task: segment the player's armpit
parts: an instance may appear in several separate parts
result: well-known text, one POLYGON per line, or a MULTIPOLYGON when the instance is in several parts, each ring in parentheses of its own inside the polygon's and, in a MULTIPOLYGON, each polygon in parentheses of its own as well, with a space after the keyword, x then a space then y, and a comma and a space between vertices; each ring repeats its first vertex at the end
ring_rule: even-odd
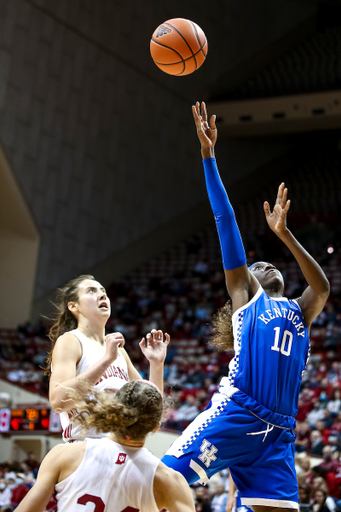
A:
POLYGON ((21 502, 16 509, 17 512, 43 512, 53 493, 59 477, 60 469, 60 464, 62 457, 62 453, 65 446, 61 445, 57 445, 47 454, 42 463, 39 470, 36 482, 28 493, 21 502))
POLYGON ((186 480, 181 474, 166 466, 161 461, 154 476, 153 490, 156 503, 159 509, 166 509, 170 512, 195 512, 195 508, 193 496, 189 486, 186 480))
POLYGON ((256 294, 259 287, 259 283, 255 276, 249 271, 246 265, 232 270, 224 270, 227 289, 232 301, 233 308, 233 312, 247 304, 253 297, 256 294))

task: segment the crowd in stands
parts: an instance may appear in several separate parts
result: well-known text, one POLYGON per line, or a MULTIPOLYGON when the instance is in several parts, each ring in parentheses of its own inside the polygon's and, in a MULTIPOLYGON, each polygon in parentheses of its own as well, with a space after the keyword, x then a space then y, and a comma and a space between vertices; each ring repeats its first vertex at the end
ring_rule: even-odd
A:
MULTIPOLYGON (((219 353, 209 344, 210 322, 215 311, 225 304, 227 297, 216 230, 213 224, 194 236, 115 282, 107 290, 111 301, 112 313, 107 325, 107 331, 120 331, 125 337, 127 350, 133 362, 143 376, 148 378, 148 365, 137 344, 145 334, 156 328, 169 333, 171 337, 165 368, 165 390, 173 396, 175 406, 163 428, 181 432, 208 404, 232 358, 234 353, 219 353)), ((306 166, 300 174, 296 168, 291 169, 294 197, 301 198, 292 209, 290 220, 304 244, 322 266, 331 284, 331 295, 323 311, 312 325, 310 334, 312 353, 302 381, 297 418, 296 457, 302 507, 315 512, 333 512, 341 509, 341 319, 341 234, 339 221, 336 212, 340 204, 341 177, 340 172, 341 154, 330 154, 325 158, 307 163, 311 184, 308 197, 304 184, 306 180, 306 166)), ((49 343, 47 337, 48 323, 35 326, 28 323, 15 330, 0 330, 0 377, 34 392, 47 396, 48 384, 43 368, 49 343)), ((249 262, 262 259, 269 260, 282 272, 286 284, 285 295, 290 298, 298 298, 306 285, 297 264, 266 226, 261 206, 263 198, 275 196, 272 189, 260 198, 255 193, 252 200, 235 208, 249 262)), ((24 466, 14 469, 3 465, 4 481, 0 481, 0 502, 5 491, 11 490, 11 506, 15 506, 14 489, 28 489, 35 474, 24 466)), ((221 477, 218 488, 224 490, 212 505, 208 490, 200 488, 195 491, 198 510, 219 510, 217 503, 226 498, 226 475, 221 477)))
MULTIPOLYGON (((27 454, 27 458, 21 463, 9 460, 0 463, 0 512, 10 512, 16 508, 29 491, 32 486, 34 485, 40 464, 33 452, 27 454)), ((45 511, 56 511, 57 503, 53 496, 52 496, 46 507, 45 511)))

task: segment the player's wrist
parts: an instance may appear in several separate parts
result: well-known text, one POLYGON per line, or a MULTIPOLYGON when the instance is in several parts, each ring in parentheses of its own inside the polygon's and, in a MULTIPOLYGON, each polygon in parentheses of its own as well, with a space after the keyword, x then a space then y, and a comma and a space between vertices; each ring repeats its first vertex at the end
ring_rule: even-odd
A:
POLYGON ((210 147, 206 148, 207 147, 203 147, 201 148, 201 152, 202 158, 203 160, 209 158, 215 158, 215 156, 214 147, 210 147))

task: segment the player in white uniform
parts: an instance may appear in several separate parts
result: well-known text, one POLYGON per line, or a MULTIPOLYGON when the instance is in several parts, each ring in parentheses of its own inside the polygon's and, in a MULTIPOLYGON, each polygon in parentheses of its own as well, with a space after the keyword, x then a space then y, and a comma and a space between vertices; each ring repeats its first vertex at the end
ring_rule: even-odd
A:
MULTIPOLYGON (((61 419, 63 430, 63 440, 68 441, 81 440, 85 437, 98 437, 104 434, 95 435, 93 431, 82 433, 78 423, 69 421, 78 412, 70 407, 69 390, 75 390, 80 389, 85 381, 89 382, 101 390, 105 389, 114 392, 121 388, 127 381, 142 379, 123 347, 125 342, 121 333, 114 333, 105 335, 105 326, 110 316, 110 301, 103 286, 90 275, 83 275, 71 281, 59 291, 58 316, 56 322, 51 328, 49 336, 52 342, 52 348, 48 357, 48 372, 51 372, 50 383, 50 400, 52 408, 57 412, 61 413, 61 419)), ((167 333, 164 340, 162 331, 154 331, 147 335, 147 347, 144 337, 141 341, 140 348, 150 363, 150 374, 149 378, 159 389, 163 390, 163 368, 168 344, 170 339, 167 333)))
POLYGON ((87 430, 94 426, 107 432, 111 431, 109 437, 102 439, 87 439, 82 442, 57 446, 52 449, 43 461, 35 484, 17 508, 17 512, 43 512, 55 489, 59 512, 157 512, 164 508, 171 512, 194 512, 195 508, 191 491, 184 477, 179 473, 167 467, 144 447, 147 434, 158 430, 162 413, 163 403, 161 395, 155 386, 145 381, 136 381, 125 384, 114 396, 103 392, 91 391, 91 395, 84 399, 78 392, 77 408, 83 410, 83 416, 80 420, 87 430))

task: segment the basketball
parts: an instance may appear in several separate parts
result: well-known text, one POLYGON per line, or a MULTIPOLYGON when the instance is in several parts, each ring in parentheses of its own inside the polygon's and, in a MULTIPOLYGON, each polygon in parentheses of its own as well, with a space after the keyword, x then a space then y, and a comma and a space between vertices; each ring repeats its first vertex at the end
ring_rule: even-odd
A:
POLYGON ((150 44, 150 50, 153 61, 161 70, 168 74, 179 76, 189 75, 195 71, 202 65, 206 58, 208 47, 207 39, 202 29, 195 23, 189 20, 180 18, 175 18, 167 21, 158 26, 154 32, 150 44))

